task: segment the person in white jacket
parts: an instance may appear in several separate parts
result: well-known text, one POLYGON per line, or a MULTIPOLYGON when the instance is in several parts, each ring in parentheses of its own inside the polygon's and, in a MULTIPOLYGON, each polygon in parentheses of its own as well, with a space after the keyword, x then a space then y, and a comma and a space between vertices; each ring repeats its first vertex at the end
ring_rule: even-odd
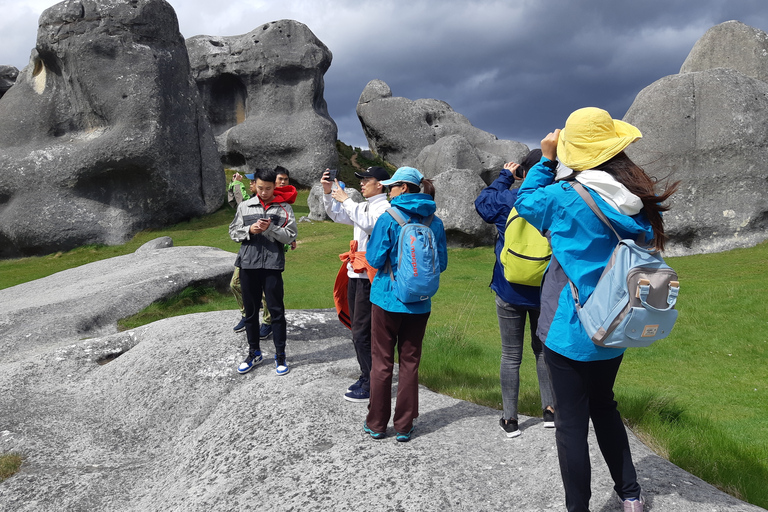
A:
MULTIPOLYGON (((368 403, 370 394, 371 348, 371 314, 370 289, 373 270, 371 276, 366 269, 365 253, 370 234, 378 218, 390 207, 386 194, 386 188, 380 183, 390 178, 388 173, 383 167, 371 167, 363 172, 356 172, 355 176, 361 180, 361 192, 366 201, 358 203, 351 199, 342 187, 338 187, 338 180, 330 180, 328 171, 324 172, 321 182, 324 191, 323 200, 326 213, 335 222, 351 225, 355 228, 349 252, 342 256, 342 261, 346 262, 346 274, 341 270, 336 286, 335 295, 343 285, 343 279, 347 278, 346 289, 346 303, 341 305, 348 307, 348 320, 345 315, 342 322, 350 328, 360 370, 360 378, 346 390, 344 398, 351 402, 368 403), (334 200, 338 207, 334 208, 334 200)), ((343 288, 340 293, 343 302, 343 288)))

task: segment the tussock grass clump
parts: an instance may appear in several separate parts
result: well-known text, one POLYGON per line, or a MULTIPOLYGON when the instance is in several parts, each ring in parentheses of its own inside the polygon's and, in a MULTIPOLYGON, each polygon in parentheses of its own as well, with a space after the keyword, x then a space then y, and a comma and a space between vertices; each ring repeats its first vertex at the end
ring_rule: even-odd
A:
POLYGON ((14 453, 8 453, 6 454, 0 454, 0 482, 1 482, 14 475, 21 467, 23 460, 22 454, 14 453))

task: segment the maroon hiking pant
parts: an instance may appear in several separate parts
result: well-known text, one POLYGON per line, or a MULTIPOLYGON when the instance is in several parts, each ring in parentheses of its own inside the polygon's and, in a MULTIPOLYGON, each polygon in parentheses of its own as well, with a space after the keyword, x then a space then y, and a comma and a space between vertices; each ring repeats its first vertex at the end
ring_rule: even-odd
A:
POLYGON ((418 371, 422 350, 422 343, 430 313, 416 314, 389 312, 374 304, 371 313, 372 344, 371 348, 372 358, 370 397, 366 422, 369 428, 376 432, 385 432, 391 415, 391 391, 396 346, 399 354, 399 371, 397 397, 394 416, 394 426, 397 433, 409 433, 418 414, 418 371))

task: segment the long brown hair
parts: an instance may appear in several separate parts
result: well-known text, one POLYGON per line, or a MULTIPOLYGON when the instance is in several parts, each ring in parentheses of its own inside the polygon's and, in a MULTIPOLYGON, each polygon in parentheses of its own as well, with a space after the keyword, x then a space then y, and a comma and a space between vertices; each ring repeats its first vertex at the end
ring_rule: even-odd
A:
POLYGON ((663 204, 679 187, 680 181, 669 183, 662 192, 656 192, 656 186, 659 182, 645 173, 643 169, 637 165, 622 151, 611 159, 595 167, 595 169, 607 172, 628 189, 632 193, 640 198, 643 204, 643 208, 651 224, 654 234, 654 247, 659 251, 663 250, 668 237, 664 233, 663 219, 661 213, 669 210, 669 206, 663 204))

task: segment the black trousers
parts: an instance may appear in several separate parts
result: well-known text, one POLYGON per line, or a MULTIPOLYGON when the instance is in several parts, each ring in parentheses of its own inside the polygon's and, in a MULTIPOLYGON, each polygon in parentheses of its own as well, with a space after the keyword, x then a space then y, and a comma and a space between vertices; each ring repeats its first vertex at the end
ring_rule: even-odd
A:
POLYGON ((259 320, 259 311, 261 306, 262 292, 266 298, 267 306, 272 318, 273 338, 276 354, 285 354, 286 342, 286 322, 284 314, 284 289, 282 277, 282 271, 278 270, 241 268, 240 277, 245 313, 245 328, 249 345, 251 352, 260 351, 259 320))
POLYGON ((351 320, 352 339, 361 373, 360 378, 364 391, 370 391, 370 376, 372 360, 371 351, 371 322, 370 281, 366 278, 350 278, 348 281, 347 292, 348 304, 351 320))
POLYGON ((623 356, 607 360, 586 362, 571 360, 544 346, 545 360, 550 376, 554 397, 556 436, 559 463, 566 496, 566 507, 569 512, 588 512, 591 495, 591 471, 588 442, 589 421, 591 417, 600 450, 606 462, 615 485, 614 489, 621 499, 639 498, 640 490, 630 451, 627 434, 614 398, 613 386, 623 356))

